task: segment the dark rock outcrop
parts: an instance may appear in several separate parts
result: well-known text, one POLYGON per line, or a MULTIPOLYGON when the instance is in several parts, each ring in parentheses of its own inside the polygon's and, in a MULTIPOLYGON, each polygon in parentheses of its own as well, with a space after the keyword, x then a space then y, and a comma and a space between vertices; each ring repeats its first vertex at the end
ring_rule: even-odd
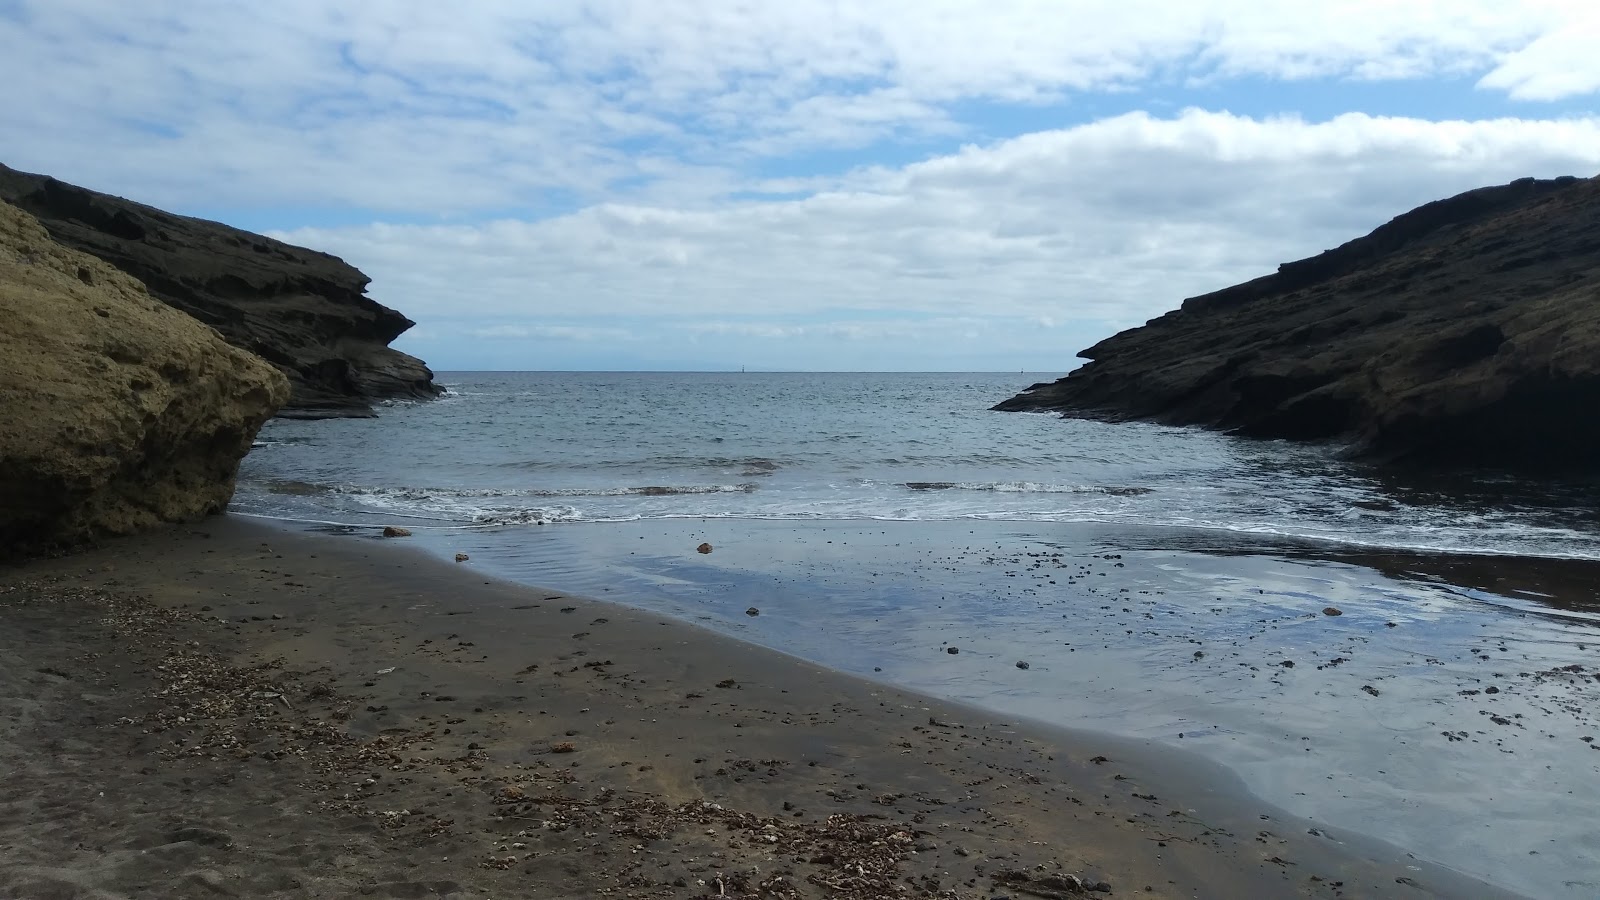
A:
POLYGON ((0 165, 0 198, 35 216, 59 243, 99 258, 143 282, 153 296, 216 329, 228 342, 268 360, 291 380, 291 399, 281 415, 297 417, 371 416, 373 400, 389 398, 426 399, 441 393, 424 362, 387 346, 415 323, 365 296, 367 276, 338 258, 209 221, 171 214, 148 206, 0 165))
POLYGON ((1277 273, 1183 302, 1181 308, 1105 340, 1078 354, 1092 361, 1056 382, 1038 384, 994 409, 1060 411, 1069 416, 1204 425, 1251 437, 1343 442, 1353 454, 1381 461, 1529 469, 1600 465, 1600 267, 1600 179, 1559 178, 1483 188, 1422 206, 1337 249, 1281 266, 1277 273))
POLYGON ((260 358, 227 344, 214 330, 151 297, 140 282, 104 262, 56 243, 37 220, 9 204, 0 203, 0 557, 66 546, 222 511, 232 496, 237 468, 260 426, 289 398, 286 377, 260 358))

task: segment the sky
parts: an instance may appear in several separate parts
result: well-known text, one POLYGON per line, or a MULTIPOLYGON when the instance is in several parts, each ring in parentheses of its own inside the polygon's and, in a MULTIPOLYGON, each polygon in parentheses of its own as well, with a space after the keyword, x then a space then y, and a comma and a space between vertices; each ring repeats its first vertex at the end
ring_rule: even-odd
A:
POLYGON ((1058 0, 563 0, 144 2, 121 0, 0 0, 0 162, 179 212, 217 220, 340 256, 372 277, 369 295, 418 322, 396 345, 441 369, 1069 371, 1079 350, 1206 293, 1343 243, 1426 201, 1526 176, 1600 175, 1600 4, 1562 0, 1318 0, 1058 0))

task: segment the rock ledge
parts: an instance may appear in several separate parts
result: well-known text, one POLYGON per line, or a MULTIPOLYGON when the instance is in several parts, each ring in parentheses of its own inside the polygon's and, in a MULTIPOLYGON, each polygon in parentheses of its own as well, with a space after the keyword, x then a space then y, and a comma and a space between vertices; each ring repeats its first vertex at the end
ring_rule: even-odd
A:
POLYGON ((1038 384, 993 408, 1007 411, 1050 410, 1077 417, 1200 425, 1253 437, 1342 443, 1355 455, 1380 461, 1533 470, 1594 465, 1600 453, 1600 325, 1600 180, 1567 177, 1482 188, 1420 207, 1354 241, 1247 283, 1184 301, 1179 309, 1107 339, 1078 354, 1092 361, 1056 382, 1038 384))
POLYGON ((222 511, 232 496, 237 468, 262 423, 289 397, 287 379, 261 359, 227 344, 215 331, 151 297, 140 282, 93 257, 61 246, 29 214, 0 202, 0 480, 0 557, 45 551, 222 511))
POLYGON ((159 209, 0 165, 0 198, 35 216, 59 243, 97 257, 143 282, 154 297, 215 328, 228 342, 266 359, 291 379, 291 399, 281 415, 305 418, 372 415, 372 401, 391 398, 428 399, 441 393, 424 362, 387 346, 415 323, 364 295, 369 278, 338 258, 210 221, 170 214, 159 209))

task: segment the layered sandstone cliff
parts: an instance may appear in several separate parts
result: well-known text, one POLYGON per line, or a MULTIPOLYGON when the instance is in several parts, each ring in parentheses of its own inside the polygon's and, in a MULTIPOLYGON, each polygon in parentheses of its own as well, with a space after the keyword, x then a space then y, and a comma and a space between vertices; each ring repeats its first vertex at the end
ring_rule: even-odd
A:
POLYGON ((0 165, 0 198, 35 216, 58 242, 101 259, 142 282, 156 298, 216 329, 228 342, 268 360, 288 377, 293 391, 283 415, 302 417, 372 415, 372 401, 391 398, 426 399, 441 393, 424 362, 388 346, 414 322, 366 296, 367 276, 338 258, 210 221, 170 214, 159 209, 0 165))
POLYGON ((132 532, 163 522, 186 521, 223 510, 231 497, 239 461, 250 448, 256 431, 289 397, 288 380, 260 358, 229 345, 213 329, 151 297, 142 283, 100 260, 60 245, 32 215, 0 202, 0 557, 77 544, 102 536, 132 532))
POLYGON ((1384 461, 1539 470, 1600 465, 1600 301, 1600 178, 1515 181, 1430 203, 1332 251, 1281 266, 1275 274, 1183 302, 1180 308, 1080 352, 1090 362, 1056 382, 1039 384, 994 408, 1002 410, 1055 410, 1070 416, 1202 425, 1253 437, 1338 442, 1357 454, 1384 461))

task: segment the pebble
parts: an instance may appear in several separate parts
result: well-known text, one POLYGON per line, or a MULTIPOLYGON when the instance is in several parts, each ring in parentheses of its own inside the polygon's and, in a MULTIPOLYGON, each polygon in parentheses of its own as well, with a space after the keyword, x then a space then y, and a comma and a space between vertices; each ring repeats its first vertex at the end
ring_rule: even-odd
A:
POLYGON ((1323 609, 1323 614, 1327 616, 1340 616, 1343 614, 1341 610, 1335 607, 1330 606, 1323 609))
POLYGON ((1015 663, 1017 669, 1023 670, 1027 670, 1030 668, 1030 664, 1025 661, 1019 661, 1015 663))
POLYGON ((745 611, 746 615, 754 617, 760 615, 760 610, 756 607, 752 606, 745 611))
POLYGON ((947 648, 946 652, 951 655, 956 655, 960 653, 959 648, 951 646, 947 648))

